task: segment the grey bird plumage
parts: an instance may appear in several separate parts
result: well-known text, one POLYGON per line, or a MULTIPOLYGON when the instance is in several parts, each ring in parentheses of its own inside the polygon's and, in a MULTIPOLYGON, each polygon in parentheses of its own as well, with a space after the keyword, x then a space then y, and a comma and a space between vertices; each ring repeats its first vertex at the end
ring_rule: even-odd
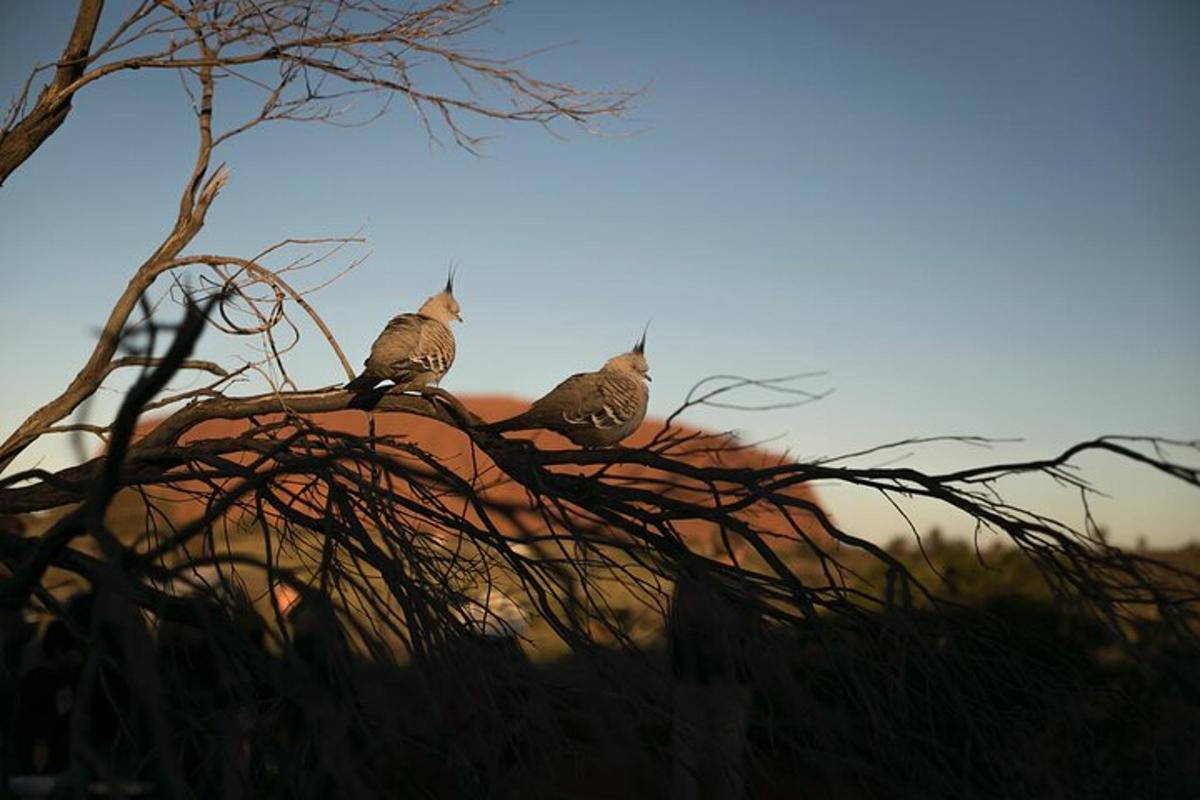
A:
POLYGON ((609 359, 599 371, 572 375, 534 403, 528 410, 511 418, 486 425, 481 429, 495 433, 540 428, 551 430, 563 435, 579 446, 590 448, 614 446, 638 429, 645 417, 648 401, 648 365, 644 356, 645 338, 645 333, 632 350, 609 359))
POLYGON ((456 350, 454 336, 449 327, 452 320, 462 321, 459 305, 453 294, 453 275, 450 275, 443 291, 428 298, 416 313, 401 314, 391 319, 374 342, 361 374, 346 385, 348 391, 367 392, 385 380, 390 380, 402 389, 416 389, 437 384, 453 364, 456 350))

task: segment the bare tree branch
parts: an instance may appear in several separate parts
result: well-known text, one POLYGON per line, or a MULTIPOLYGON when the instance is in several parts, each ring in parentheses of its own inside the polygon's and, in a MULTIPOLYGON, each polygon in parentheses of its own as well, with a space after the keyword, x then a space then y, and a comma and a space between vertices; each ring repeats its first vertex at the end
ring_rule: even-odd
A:
MULTIPOLYGON (((104 77, 144 69, 175 70, 194 105, 198 137, 171 230, 136 270, 114 304, 86 363, 61 394, 38 408, 0 446, 0 471, 44 436, 71 433, 101 437, 103 455, 59 470, 37 468, 0 475, 0 533, 0 607, 6 622, 32 610, 66 627, 79 650, 67 781, 81 797, 94 775, 111 784, 135 771, 164 796, 380 796, 427 781, 452 796, 478 796, 497 787, 499 771, 542 778, 581 740, 633 742, 645 773, 663 773, 658 755, 675 688, 661 649, 702 651, 729 696, 756 686, 760 749, 839 761, 882 795, 979 796, 974 780, 1005 789, 1046 784, 1005 778, 1031 752, 1074 736, 1103 710, 1091 695, 1025 742, 1002 730, 1022 702, 1052 717, 1064 707, 1042 683, 1058 680, 1058 661, 1028 669, 1013 632, 965 603, 905 507, 912 499, 950 509, 1007 544, 974 556, 1019 559, 1064 613, 1059 624, 1102 626, 1104 646, 1121 652, 1139 675, 1168 674, 1172 686, 1195 687, 1171 648, 1194 654, 1200 629, 1200 577, 1190 567, 1108 545, 1087 506, 1094 488, 1076 462, 1098 452, 1200 489, 1199 442, 1100 436, 1050 457, 932 474, 890 458, 940 439, 909 440, 830 459, 803 461, 683 425, 681 415, 699 405, 748 410, 807 404, 829 396, 783 380, 717 376, 700 382, 643 446, 603 450, 551 449, 481 431, 479 415, 446 390, 376 391, 365 419, 360 397, 338 388, 297 388, 287 365, 309 319, 350 377, 354 371, 298 276, 333 262, 335 279, 359 263, 340 250, 359 238, 284 240, 250 257, 185 253, 230 174, 213 156, 221 144, 273 120, 354 124, 357 100, 377 100, 366 119, 404 99, 428 131, 475 150, 484 137, 465 129, 466 120, 588 125, 627 108, 629 92, 592 93, 529 75, 522 60, 481 56, 473 46, 499 3, 450 0, 405 6, 373 0, 150 0, 136 5, 93 47, 101 3, 85 0, 51 84, 30 104, 38 69, 17 96, 0 137, 1 181, 65 120, 73 95, 104 77), (917 543, 916 551, 882 546, 844 525, 813 488, 830 484, 884 497, 917 543), (1005 483, 1015 477, 1078 491, 1086 522, 1078 527, 1005 499, 1005 483), (595 685, 534 691, 522 648, 568 651, 595 685), (140 369, 112 422, 64 421, 119 370, 140 369), (111 702, 121 735, 149 732, 118 758, 91 729, 93 702, 111 702), (258 93, 260 103, 222 130, 213 129, 216 105, 230 80, 258 93), (253 351, 224 362, 191 357, 205 331, 253 351), (68 587, 87 587, 94 607, 82 614, 64 599, 68 587), (208 373, 202 385, 166 390, 180 370, 208 373), (220 687, 188 685, 192 657, 220 687), (420 432, 428 419, 453 442, 435 447, 420 432), (620 735, 567 733, 613 719, 620 735), (168 299, 185 307, 181 323, 164 322, 168 299), (563 701, 546 723, 536 712, 556 694, 563 701), (789 705, 783 726, 770 723, 775 700, 789 705), (528 719, 525 742, 505 737, 528 719), (859 466, 883 452, 890 463, 859 466), (27 518, 44 528, 25 536, 27 518)), ((999 444, 979 437, 943 437, 979 448, 999 444)), ((1087 795, 1090 783, 1046 796, 1087 795)))
POLYGON ((33 108, 13 125, 5 124, 0 131, 0 186, 23 163, 61 126, 68 116, 76 89, 74 85, 85 73, 91 46, 98 26, 103 6, 103 0, 81 0, 71 34, 57 65, 51 82, 42 89, 33 108))

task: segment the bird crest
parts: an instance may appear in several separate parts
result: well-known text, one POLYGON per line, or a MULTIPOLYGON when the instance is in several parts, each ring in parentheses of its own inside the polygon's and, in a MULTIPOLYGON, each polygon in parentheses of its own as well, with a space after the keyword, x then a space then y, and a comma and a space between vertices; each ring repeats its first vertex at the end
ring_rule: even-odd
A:
POLYGON ((635 344, 631 351, 640 355, 644 355, 646 338, 646 335, 648 331, 649 322, 648 321, 640 338, 635 344))

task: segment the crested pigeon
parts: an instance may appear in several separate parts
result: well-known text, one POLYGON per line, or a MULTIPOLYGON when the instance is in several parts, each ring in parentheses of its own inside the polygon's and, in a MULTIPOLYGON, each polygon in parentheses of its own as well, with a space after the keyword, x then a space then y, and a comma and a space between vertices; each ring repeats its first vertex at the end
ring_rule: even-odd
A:
POLYGON ((646 414, 649 392, 645 381, 651 380, 644 354, 645 333, 631 350, 611 358, 597 371, 572 375, 534 403, 527 411, 508 419, 482 426, 482 430, 497 433, 538 428, 548 429, 563 435, 577 445, 587 448, 614 446, 638 429, 646 414))
POLYGON ((450 274, 443 290, 427 299, 417 312, 401 314, 390 320, 373 344, 362 373, 344 386, 348 391, 367 392, 382 381, 391 379, 401 389, 417 389, 438 383, 452 365, 456 350, 454 337, 449 326, 452 320, 462 321, 459 305, 453 294, 453 274, 450 274))

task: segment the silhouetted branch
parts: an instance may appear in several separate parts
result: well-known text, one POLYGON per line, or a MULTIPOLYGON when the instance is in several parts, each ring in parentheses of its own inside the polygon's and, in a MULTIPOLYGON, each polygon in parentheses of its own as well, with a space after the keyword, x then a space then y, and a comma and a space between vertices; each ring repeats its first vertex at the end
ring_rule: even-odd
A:
MULTIPOLYGON (((380 392, 371 414, 433 419, 458 436, 459 458, 436 454, 405 434, 365 436, 325 426, 320 414, 349 408, 353 395, 340 389, 200 399, 166 414, 132 439, 132 422, 184 365, 205 320, 192 308, 163 357, 125 356, 148 366, 107 431, 111 444, 104 457, 57 472, 34 470, 0 479, 0 514, 72 508, 36 538, 0 538, 0 559, 11 572, 0 583, 0 600, 10 610, 53 603, 47 578, 69 576, 164 621, 200 619, 219 662, 257 664, 265 657, 233 621, 249 617, 267 640, 286 650, 314 640, 334 649, 295 679, 330 709, 348 704, 347 732, 374 726, 355 657, 377 665, 411 665, 430 694, 465 691, 445 660, 476 637, 519 637, 530 623, 602 672, 610 650, 641 654, 654 644, 673 590, 696 580, 702 596, 725 597, 745 620, 813 641, 831 659, 852 641, 900 648, 906 663, 937 676, 945 704, 978 705, 960 669, 985 682, 1008 680, 1008 662, 966 665, 930 645, 946 626, 960 646, 1003 647, 993 633, 956 628, 952 575, 922 579, 911 561, 841 527, 810 489, 816 483, 859 487, 897 500, 919 496, 957 509, 1019 547, 1061 601, 1078 605, 1133 649, 1146 619, 1194 647, 1200 580, 1186 569, 1106 545, 1092 535, 1005 502, 996 485, 1009 476, 1039 474, 1052 481, 1081 454, 1101 450, 1195 485, 1195 471, 1169 454, 1196 451, 1194 443, 1105 437, 1070 448, 1055 458, 931 474, 909 467, 857 467, 779 459, 750 460, 737 440, 680 431, 639 448, 547 450, 477 430, 478 417, 444 389, 415 394, 380 392), (114 529, 103 514, 120 491, 136 491, 145 512, 142 530, 114 529), (291 623, 275 594, 281 586, 306 599, 315 621, 291 623), (162 587, 180 581, 195 598, 186 602, 162 587), (935 609, 941 624, 919 622, 918 607, 935 609), (80 549, 85 540, 99 545, 99 558, 80 549), (198 570, 213 570, 213 578, 197 583, 198 570), (258 604, 247 599, 244 586, 254 586, 258 604), (499 597, 511 616, 496 617, 499 597)), ((876 672, 850 662, 837 679, 854 702, 868 703, 868 719, 890 707, 879 698, 876 672)), ((234 697, 251 697, 263 681, 283 698, 296 690, 278 674, 254 667, 229 684, 234 697)), ((491 665, 485 650, 454 656, 455 669, 488 669, 489 680, 505 680, 516 667, 491 665)), ((333 766, 308 765, 305 774, 335 781, 345 792, 371 794, 333 766)), ((777 662, 760 655, 742 668, 766 681, 777 662)), ((360 754, 361 746, 350 733, 317 747, 360 754)), ((121 650, 132 658, 144 634, 126 629, 121 650)), ((161 708, 143 709, 156 726, 174 724, 161 708)), ((887 743, 886 716, 868 724, 887 743)), ((175 780, 166 763, 155 773, 164 786, 175 780)), ((149 348, 162 336, 139 337, 149 348)), ((255 724, 274 725, 268 713, 255 724)))
POLYGON ((446 1, 407 7, 369 0, 154 1, 135 4, 102 43, 92 45, 101 4, 85 2, 53 81, 31 106, 32 76, 0 133, 0 181, 62 123, 75 93, 110 75, 142 69, 175 70, 193 102, 198 137, 171 231, 142 262, 115 303, 84 366, 61 394, 35 411, 0 445, 0 471, 45 435, 75 432, 102 438, 103 455, 62 469, 33 468, 0 476, 0 514, 21 516, 0 530, 0 609, 6 622, 30 611, 45 616, 77 663, 68 780, 82 796, 86 777, 150 776, 161 796, 374 796, 437 785, 447 796, 477 796, 493 789, 502 769, 540 779, 568 747, 607 738, 590 727, 608 720, 647 764, 660 758, 663 721, 688 706, 671 692, 725 695, 722 731, 750 708, 745 687, 755 686, 758 749, 827 760, 887 795, 973 796, 975 785, 1025 791, 1023 753, 1059 744, 1103 710, 1094 696, 1070 696, 1060 678, 1087 649, 1124 648, 1126 663, 1195 690, 1186 658, 1197 646, 1200 579, 1190 567, 1108 545, 1091 518, 1080 456, 1099 452, 1199 488, 1198 442, 1106 436, 1074 445, 1053 457, 933 473, 895 463, 859 467, 861 459, 948 439, 984 449, 999 443, 973 436, 914 439, 812 462, 763 454, 731 435, 684 428, 681 416, 699 405, 748 410, 802 405, 830 395, 794 385, 811 374, 764 381, 724 375, 701 380, 646 445, 602 450, 552 449, 482 431, 478 415, 444 389, 357 393, 296 387, 286 365, 306 319, 317 328, 348 377, 352 366, 295 275, 338 258, 358 237, 284 240, 251 257, 185 253, 230 173, 212 160, 219 144, 271 120, 345 122, 346 99, 371 94, 408 100, 431 135, 442 129, 468 150, 480 144, 461 119, 580 124, 625 110, 629 93, 592 94, 530 76, 518 61, 483 57, 467 46, 498 4, 446 1), (1011 628, 963 600, 954 575, 904 509, 913 498, 960 512, 976 532, 996 532, 1008 546, 974 553, 978 560, 1015 558, 1064 612, 1055 623, 1081 627, 1067 654, 1025 650, 1011 628), (885 547, 843 524, 814 489, 832 485, 883 496, 910 531, 917 548, 885 547), (1004 499, 1004 482, 1017 476, 1079 491, 1086 521, 1082 529, 1004 499), (112 422, 63 421, 118 373, 140 368, 112 422), (533 688, 524 651, 570 654, 585 683, 533 688), (231 79, 258 93, 262 106, 221 132, 212 126, 218 89, 231 79), (257 356, 231 365, 191 357, 203 332, 257 345, 257 356), (1063 731, 1039 721, 1027 742, 1003 728, 1020 710, 1010 696, 1036 709, 1021 720, 1061 715, 1063 731), (371 415, 367 435, 339 428, 327 413, 346 411, 371 415), (415 420, 434 420, 452 440, 448 452, 423 441, 415 420), (167 384, 182 370, 207 372, 206 384, 168 393, 167 384), (185 307, 182 323, 166 325, 161 305, 172 297, 185 307), (257 374, 269 390, 235 391, 257 374), (108 742, 98 729, 105 712, 115 717, 108 742), (439 64, 453 83, 420 72, 439 64), (65 596, 72 587, 86 591, 82 607, 65 596), (152 299, 152 287, 164 275, 172 285, 152 299), (392 434, 374 434, 383 419, 396 422, 392 434))

